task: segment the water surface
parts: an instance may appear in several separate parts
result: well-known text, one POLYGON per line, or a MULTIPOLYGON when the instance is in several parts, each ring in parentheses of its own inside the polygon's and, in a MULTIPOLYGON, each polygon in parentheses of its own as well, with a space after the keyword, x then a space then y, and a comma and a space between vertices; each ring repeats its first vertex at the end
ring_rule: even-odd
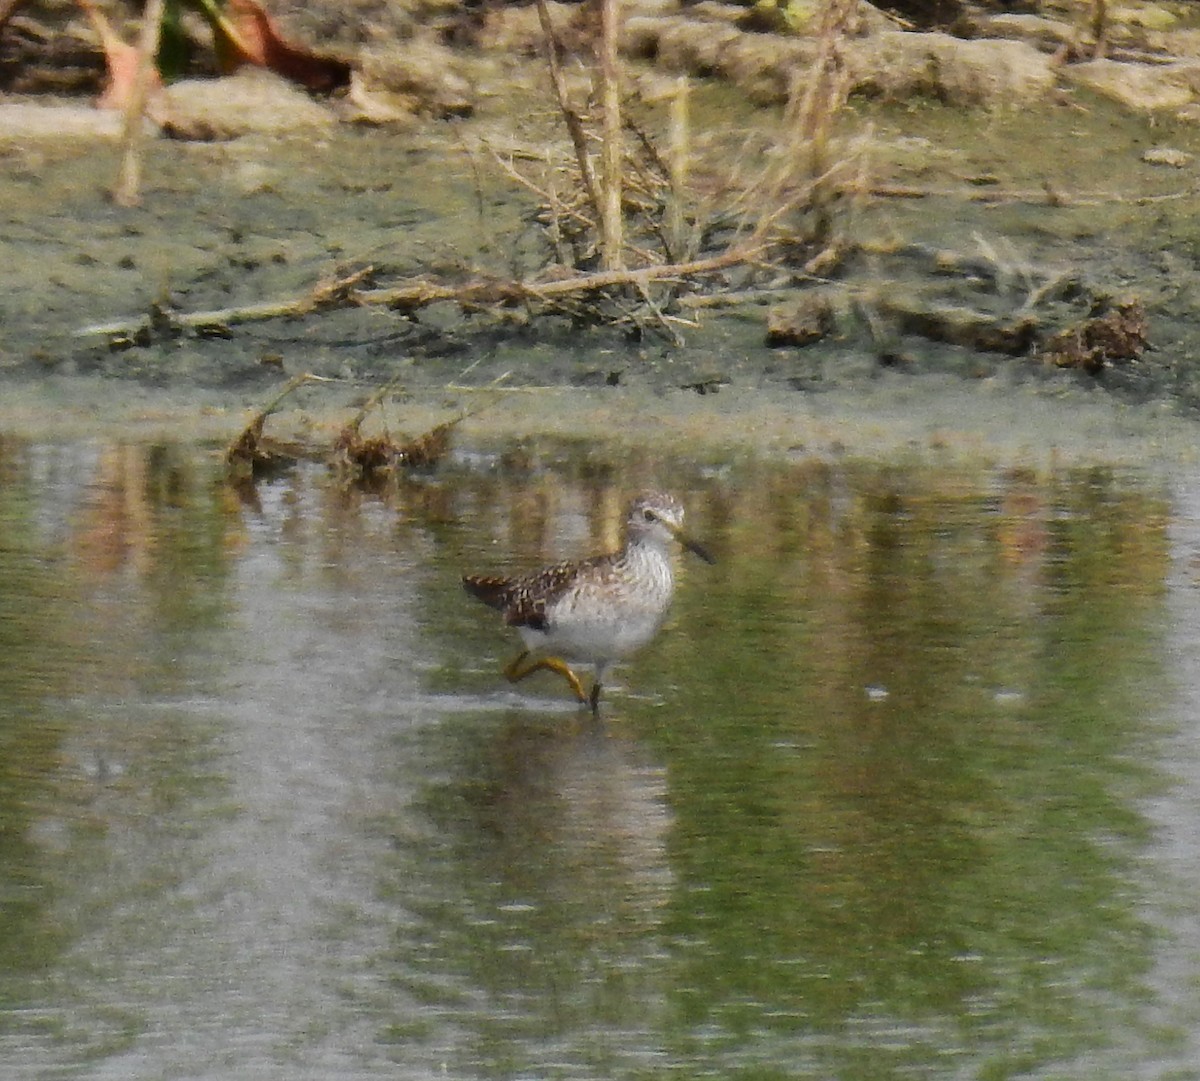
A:
POLYGON ((194 446, 4 442, 0 456, 0 1063, 12 1078, 950 1078, 1200 1077, 1200 930, 1192 903, 1200 886, 1197 595, 1200 489, 1187 481, 1098 468, 1033 471, 886 461, 737 462, 707 469, 632 452, 609 458, 543 442, 469 455, 367 494, 308 466, 242 492, 225 485, 213 458, 194 446), (576 709, 562 682, 545 673, 512 688, 498 674, 517 644, 457 583, 461 571, 524 568, 616 543, 623 501, 642 486, 667 486, 689 505, 689 526, 718 553, 717 567, 683 559, 673 618, 658 640, 616 674, 598 721, 576 709))

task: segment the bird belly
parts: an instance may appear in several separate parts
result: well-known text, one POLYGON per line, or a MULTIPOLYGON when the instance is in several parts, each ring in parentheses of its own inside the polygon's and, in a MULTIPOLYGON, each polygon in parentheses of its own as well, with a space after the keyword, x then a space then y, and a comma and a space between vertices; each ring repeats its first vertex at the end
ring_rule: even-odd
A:
POLYGON ((582 615, 551 620, 545 631, 524 627, 519 629, 526 647, 557 655, 577 664, 593 665, 621 659, 637 651, 654 637, 661 623, 662 612, 645 612, 633 614, 627 612, 609 617, 582 615))

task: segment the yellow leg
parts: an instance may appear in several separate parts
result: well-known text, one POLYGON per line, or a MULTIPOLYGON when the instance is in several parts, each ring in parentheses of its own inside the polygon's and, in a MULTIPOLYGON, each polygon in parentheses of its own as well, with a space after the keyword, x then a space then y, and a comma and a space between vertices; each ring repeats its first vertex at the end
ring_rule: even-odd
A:
POLYGON ((555 657, 544 657, 528 663, 529 651, 524 651, 503 669, 503 673, 510 682, 518 682, 538 670, 547 670, 557 673, 565 678, 579 701, 585 703, 589 701, 577 676, 562 659, 555 657))

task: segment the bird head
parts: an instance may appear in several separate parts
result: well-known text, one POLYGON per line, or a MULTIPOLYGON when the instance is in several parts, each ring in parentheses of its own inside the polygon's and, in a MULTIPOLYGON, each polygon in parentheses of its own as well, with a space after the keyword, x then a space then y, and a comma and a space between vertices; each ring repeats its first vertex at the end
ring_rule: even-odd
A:
POLYGON ((635 542, 655 542, 665 546, 670 539, 674 539, 686 549, 709 563, 715 563, 714 557, 701 545, 683 531, 684 509, 681 503, 671 495, 653 492, 640 495, 630 503, 627 526, 629 540, 635 542))

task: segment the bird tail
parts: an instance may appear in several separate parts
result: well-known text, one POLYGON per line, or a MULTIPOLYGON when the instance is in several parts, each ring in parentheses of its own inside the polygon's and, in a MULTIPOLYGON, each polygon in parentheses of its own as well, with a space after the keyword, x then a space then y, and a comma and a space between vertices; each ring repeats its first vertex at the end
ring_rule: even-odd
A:
POLYGON ((501 611, 507 607, 511 596, 512 580, 508 578, 478 575, 463 575, 462 582, 465 590, 490 607, 501 611))

